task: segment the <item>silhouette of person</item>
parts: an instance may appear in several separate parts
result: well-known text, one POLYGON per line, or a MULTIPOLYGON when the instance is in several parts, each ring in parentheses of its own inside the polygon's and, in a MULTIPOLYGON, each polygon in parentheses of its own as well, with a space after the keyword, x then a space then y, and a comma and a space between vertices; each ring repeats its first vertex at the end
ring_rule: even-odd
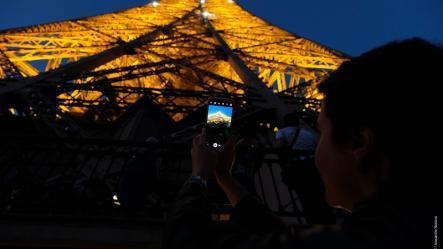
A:
POLYGON ((417 38, 399 42, 394 42, 372 50, 343 64, 319 85, 319 91, 325 95, 317 122, 321 134, 316 150, 316 164, 325 186, 327 203, 347 210, 352 213, 341 224, 298 226, 285 224, 257 199, 231 177, 230 172, 235 155, 235 139, 230 139, 220 152, 209 151, 204 147, 205 131, 195 137, 192 152, 193 168, 192 177, 187 181, 178 195, 166 224, 163 247, 168 248, 427 248, 433 247, 435 217, 441 213, 440 199, 442 188, 439 158, 439 145, 430 146, 441 140, 441 129, 438 117, 440 110, 440 93, 435 86, 442 81, 440 73, 443 68, 443 50, 423 40, 417 38), (226 229, 211 224, 203 179, 212 171, 234 208, 232 218, 235 225, 226 229))

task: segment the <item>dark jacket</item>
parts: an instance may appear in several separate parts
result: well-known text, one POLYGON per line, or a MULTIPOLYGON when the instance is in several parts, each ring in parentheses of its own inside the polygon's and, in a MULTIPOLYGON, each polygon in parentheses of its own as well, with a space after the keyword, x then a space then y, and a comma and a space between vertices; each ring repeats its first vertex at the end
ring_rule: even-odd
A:
POLYGON ((244 198, 235 207, 232 215, 233 225, 219 225, 211 224, 210 215, 210 208, 204 188, 199 184, 187 182, 183 187, 177 197, 165 226, 163 242, 163 248, 167 249, 184 248, 188 249, 199 248, 212 249, 225 248, 238 249, 236 248, 253 249, 270 248, 281 249, 298 248, 303 249, 338 248, 342 249, 351 248, 433 248, 433 242, 434 230, 433 217, 426 217, 430 214, 421 213, 417 210, 398 209, 380 197, 375 197, 357 205, 352 215, 339 225, 286 225, 256 198, 251 195, 244 198))

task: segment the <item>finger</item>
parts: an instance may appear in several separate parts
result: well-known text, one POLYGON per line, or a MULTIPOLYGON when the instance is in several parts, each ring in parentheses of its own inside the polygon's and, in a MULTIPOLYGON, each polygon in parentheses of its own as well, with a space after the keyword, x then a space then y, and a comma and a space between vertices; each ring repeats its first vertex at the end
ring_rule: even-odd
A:
POLYGON ((197 141, 199 135, 195 135, 197 136, 194 136, 192 144, 193 144, 193 148, 194 146, 195 148, 197 141))
POLYGON ((235 145, 236 147, 244 142, 245 140, 246 139, 242 138, 239 140, 238 141, 235 145))
POLYGON ((206 140, 206 128, 202 128, 201 137, 201 138, 203 141, 204 143, 206 140))
POLYGON ((197 147, 199 144, 199 142, 201 134, 197 134, 193 139, 193 147, 197 147))
POLYGON ((233 150, 235 147, 237 143, 238 138, 235 136, 230 136, 227 141, 224 145, 223 148, 233 150))
POLYGON ((204 128, 202 128, 202 130, 196 142, 196 146, 198 146, 200 148, 205 148, 206 144, 205 145, 206 141, 206 140, 204 128))

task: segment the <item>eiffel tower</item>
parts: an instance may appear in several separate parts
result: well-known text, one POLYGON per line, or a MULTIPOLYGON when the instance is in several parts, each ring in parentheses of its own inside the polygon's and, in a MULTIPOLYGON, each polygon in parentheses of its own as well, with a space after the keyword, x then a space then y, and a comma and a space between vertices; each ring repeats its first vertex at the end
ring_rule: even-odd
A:
POLYGON ((58 136, 92 136, 79 123, 86 121, 100 124, 117 122, 133 106, 142 100, 147 101, 176 123, 205 105, 208 96, 220 96, 232 98, 259 108, 274 108, 280 117, 289 111, 288 99, 298 99, 299 110, 317 110, 320 97, 315 88, 315 84, 349 58, 342 53, 279 28, 246 11, 232 0, 163 0, 117 12, 90 17, 0 31, 0 89, 2 114, 31 117, 40 120, 58 136))
MULTIPOLYGON (((122 248, 137 248, 160 244, 161 232, 165 211, 190 173, 190 141, 198 128, 204 124, 207 100, 210 96, 232 98, 236 104, 233 121, 245 130, 273 136, 273 126, 287 113, 296 111, 302 114, 316 116, 322 96, 315 89, 319 82, 349 58, 342 53, 279 28, 248 12, 232 0, 161 0, 137 7, 109 14, 0 31, 0 198, 0 218, 12 214, 12 218, 0 221, 1 243, 27 247, 34 242, 42 246, 75 245, 84 248, 105 248, 115 241, 122 248), (39 227, 29 236, 29 223, 39 227), (92 222, 103 225, 92 226, 90 216, 100 218, 92 222), (46 234, 53 234, 53 240, 48 242, 46 234), (77 233, 86 227, 89 233, 77 233)), ((279 216, 297 218, 301 224, 303 215, 291 191, 277 185, 276 154, 263 145, 249 161, 257 171, 256 188, 262 199, 279 216), (268 196, 274 186, 276 195, 268 196)), ((222 217, 222 213, 214 210, 213 217, 222 217)))

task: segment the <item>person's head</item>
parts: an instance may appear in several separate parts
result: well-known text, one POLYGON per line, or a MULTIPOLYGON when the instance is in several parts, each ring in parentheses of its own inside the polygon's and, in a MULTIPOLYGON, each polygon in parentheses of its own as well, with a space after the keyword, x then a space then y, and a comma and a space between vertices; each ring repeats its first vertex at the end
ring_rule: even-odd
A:
POLYGON ((299 120, 297 114, 293 113, 289 113, 285 115, 283 120, 285 128, 286 127, 295 126, 299 126, 299 120))
POLYGON ((437 165, 434 160, 437 156, 434 146, 441 134, 438 124, 440 109, 438 89, 436 85, 443 83, 443 50, 420 39, 411 39, 400 42, 394 42, 368 52, 345 63, 327 79, 319 85, 319 91, 325 95, 322 105, 322 109, 318 119, 318 123, 321 134, 316 153, 316 165, 325 184, 327 202, 334 206, 341 206, 349 210, 358 202, 366 199, 376 193, 382 193, 394 202, 401 205, 410 200, 409 204, 421 207, 436 204, 426 191, 438 191, 434 188, 438 181, 437 165))

